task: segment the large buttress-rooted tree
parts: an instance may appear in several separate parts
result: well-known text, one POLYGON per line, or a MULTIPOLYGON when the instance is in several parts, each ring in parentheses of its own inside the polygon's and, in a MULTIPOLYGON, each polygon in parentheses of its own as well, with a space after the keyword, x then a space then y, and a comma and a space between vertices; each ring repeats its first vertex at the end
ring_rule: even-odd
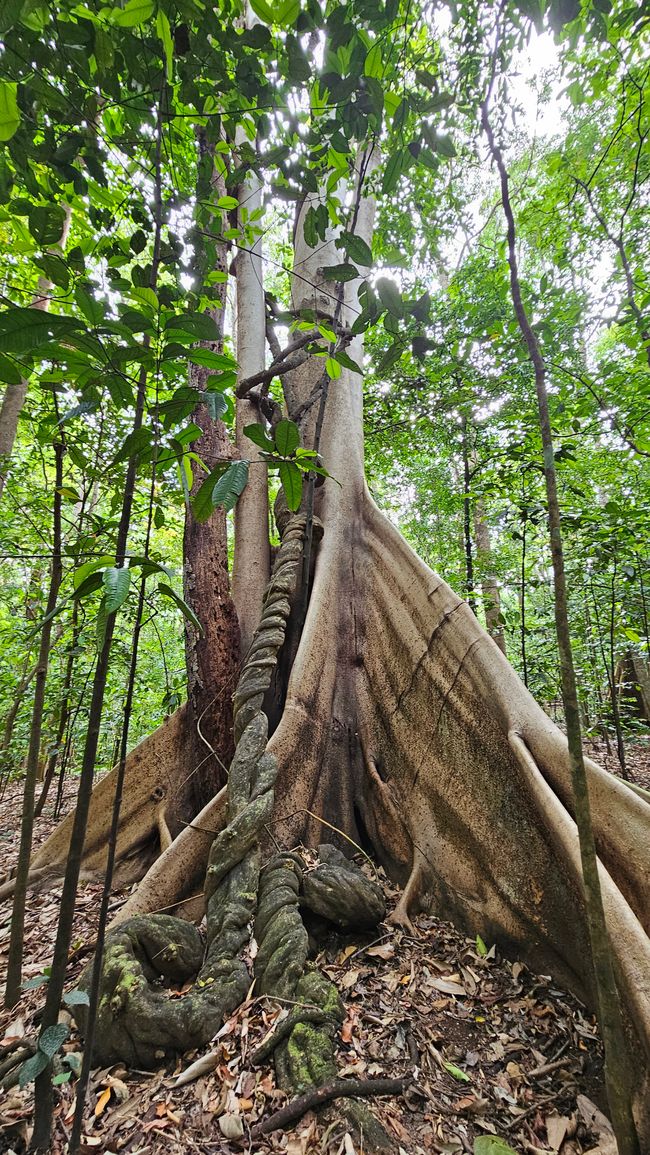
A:
MULTIPOLYGON (((315 564, 307 611, 290 671, 269 715, 268 751, 278 764, 271 827, 275 841, 286 847, 323 841, 322 819, 373 852, 404 889, 394 918, 407 924, 417 909, 429 908, 486 939, 494 939, 593 1002, 593 980, 566 740, 537 704, 464 601, 422 563, 369 496, 364 477, 362 377, 348 369, 327 384, 318 449, 331 476, 315 493, 314 513, 323 532, 312 539, 315 564)), ((647 880, 650 857, 650 805, 647 797, 588 762, 589 786, 605 907, 634 1059, 638 1123, 648 1136, 650 1043, 650 903, 647 880)), ((203 872, 212 837, 227 822, 226 801, 222 791, 158 859, 120 915, 120 920, 182 902, 203 872)), ((332 239, 313 250, 307 247, 300 218, 296 232, 294 310, 312 309, 324 320, 337 316, 337 298, 321 270, 340 261, 332 239)), ((310 358, 284 382, 288 414, 300 422, 303 445, 312 446, 324 387, 322 358, 310 358)), ((348 285, 338 321, 349 326, 357 304, 355 284, 348 285)), ((354 231, 367 238, 371 229, 371 205, 362 203, 354 231)), ((179 717, 165 725, 172 738, 170 753, 178 753, 179 717)), ((303 603, 300 588, 291 603, 294 622, 303 603)), ((307 539, 313 528, 307 515, 303 533, 307 539)), ((362 351, 349 346, 357 361, 362 351)))

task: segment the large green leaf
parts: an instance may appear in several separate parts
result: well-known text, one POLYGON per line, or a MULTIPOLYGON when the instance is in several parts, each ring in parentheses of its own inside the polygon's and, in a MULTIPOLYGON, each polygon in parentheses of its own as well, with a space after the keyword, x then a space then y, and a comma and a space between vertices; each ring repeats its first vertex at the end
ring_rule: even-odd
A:
POLYGON ((227 512, 233 508, 248 482, 249 463, 245 460, 240 460, 232 463, 213 488, 212 501, 214 506, 222 506, 227 512))
POLYGON ((46 1028, 38 1039, 38 1048, 49 1060, 53 1057, 67 1039, 69 1035, 69 1028, 64 1023, 57 1023, 46 1028))
POLYGON ((276 451, 282 456, 287 457, 292 455, 300 444, 300 435, 298 427, 295 422, 286 419, 279 422, 275 430, 274 436, 276 451))
POLYGON ((103 585, 106 591, 105 599, 106 605, 106 610, 108 614, 115 612, 125 601, 129 592, 131 576, 128 568, 111 566, 104 571, 102 579, 103 585))
POLYGON ((169 19, 161 8, 159 9, 156 18, 156 29, 158 36, 161 41, 166 64, 166 76, 168 83, 172 81, 173 59, 173 43, 169 19))
POLYGON ((214 510, 214 503, 212 497, 217 480, 221 477, 228 467, 228 462, 220 462, 210 473, 193 496, 191 500, 192 510, 197 521, 201 523, 207 520, 214 510))
POLYGON ((263 427, 260 423, 256 423, 245 426, 243 432, 246 437, 261 449, 267 452, 273 453, 276 449, 274 443, 267 435, 263 427))
MULTIPOLYGON (((180 330, 191 335, 199 340, 216 341, 220 340, 221 334, 213 318, 209 314, 188 312, 173 316, 166 323, 165 330, 180 330)), ((178 339, 175 332, 173 339, 178 339)))
POLYGON ((0 84, 0 141, 8 141, 14 136, 20 124, 20 114, 17 103, 17 83, 3 80, 0 84))
POLYGON ((347 262, 323 268, 322 275, 325 280, 340 282, 346 282, 359 277, 359 270, 352 264, 347 262))
POLYGON ((187 358, 195 364, 217 370, 231 370, 236 367, 236 362, 226 354, 216 353, 210 350, 198 346, 188 350, 186 354, 187 358))
POLYGON ((348 232, 344 232, 341 237, 341 242, 344 242, 348 255, 352 261, 365 266, 371 266, 373 262, 372 252, 369 246, 365 240, 359 236, 348 232))
POLYGON ((19 1071, 19 1086, 21 1089, 26 1087, 30 1082, 34 1081, 37 1077, 48 1065, 49 1060, 46 1054, 39 1050, 23 1063, 19 1071))
POLYGON ((49 315, 40 310, 29 308, 16 307, 0 312, 0 351, 7 353, 27 353, 54 344, 80 328, 79 321, 69 318, 49 315))
POLYGON ((78 567, 73 576, 73 585, 76 592, 78 590, 89 575, 114 563, 114 559, 111 555, 106 555, 85 563, 78 567))
POLYGON ((155 9, 155 5, 154 0, 128 0, 128 3, 122 8, 115 7, 112 11, 112 19, 115 24, 124 27, 136 27, 146 22, 152 15, 155 9))
POLYGON ((299 509, 302 497, 303 480, 301 471, 293 461, 284 461, 279 463, 279 473, 280 479, 287 503, 288 509, 294 512, 299 509))

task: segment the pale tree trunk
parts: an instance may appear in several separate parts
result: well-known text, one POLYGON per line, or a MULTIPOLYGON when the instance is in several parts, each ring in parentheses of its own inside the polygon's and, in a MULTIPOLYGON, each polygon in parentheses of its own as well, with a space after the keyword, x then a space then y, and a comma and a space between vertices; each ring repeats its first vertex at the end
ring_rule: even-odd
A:
MULTIPOLYGON (((17 433, 19 420, 26 398, 29 380, 23 378, 17 383, 7 385, 0 410, 0 498, 2 495, 6 479, 6 472, 13 449, 17 433)), ((49 307, 49 294, 53 285, 45 276, 40 276, 37 291, 31 305, 32 308, 47 311, 49 307)), ((57 246, 60 250, 64 250, 66 244, 70 226, 71 210, 67 205, 60 239, 57 246)))
POLYGON ((480 498, 475 504, 474 515, 474 528, 477 558, 480 568, 483 603, 487 632, 493 639, 503 654, 507 656, 505 639, 501 617, 500 591, 498 581, 492 570, 492 554, 489 528, 486 520, 484 504, 480 498))

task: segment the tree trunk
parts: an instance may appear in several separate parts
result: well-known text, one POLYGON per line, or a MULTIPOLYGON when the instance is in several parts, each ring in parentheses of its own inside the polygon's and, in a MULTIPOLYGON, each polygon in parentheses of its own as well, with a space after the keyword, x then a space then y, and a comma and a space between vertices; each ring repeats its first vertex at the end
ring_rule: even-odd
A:
POLYGON ((491 545, 489 530, 485 517, 485 512, 483 502, 478 500, 475 507, 474 516, 474 527, 477 557, 480 567, 484 609, 487 632, 493 639, 503 654, 507 656, 506 646, 501 615, 500 593, 498 581, 491 571, 492 561, 491 545))
MULTIPOLYGON (((12 453, 18 428, 18 423, 27 394, 28 380, 23 377, 19 382, 7 385, 0 410, 0 498, 3 492, 8 464, 12 453)), ((32 303, 32 307, 46 312, 49 307, 49 294, 53 285, 45 276, 39 278, 37 291, 32 303)), ((67 205, 61 235, 57 247, 63 251, 65 247, 70 226, 71 212, 67 205)))

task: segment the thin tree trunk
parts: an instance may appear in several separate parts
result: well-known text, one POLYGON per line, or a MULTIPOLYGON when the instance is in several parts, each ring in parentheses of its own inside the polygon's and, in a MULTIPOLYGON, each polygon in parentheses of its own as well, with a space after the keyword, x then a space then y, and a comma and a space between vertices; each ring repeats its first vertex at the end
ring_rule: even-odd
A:
POLYGON ((24 700, 25 693, 38 671, 38 663, 34 664, 29 670, 28 667, 31 655, 29 653, 25 660, 19 681, 14 692, 14 700, 5 718, 2 741, 0 745, 0 755, 3 765, 11 743, 15 722, 24 700))
POLYGON ((61 515, 64 445, 60 437, 54 445, 55 469, 53 504, 53 548, 50 581, 44 623, 41 631, 24 788, 20 843, 13 904, 4 1005, 9 1008, 14 1007, 20 996, 23 954, 26 893, 34 825, 34 804, 44 712, 46 688, 54 613, 62 580, 62 536, 61 515))
POLYGON ((467 600, 472 612, 476 615, 476 600, 474 595, 475 587, 472 541, 471 525, 472 521, 472 513, 470 491, 471 474, 468 441, 468 420, 464 413, 462 419, 462 436, 461 440, 463 469, 463 537, 466 577, 466 588, 467 600))
POLYGON ((534 372, 542 440, 552 562, 555 585, 555 616, 573 790, 588 921, 596 984, 600 1024, 606 1053, 606 1076, 609 1104, 620 1155, 641 1155, 630 1099, 629 1060, 603 905, 581 736, 580 716, 569 626, 567 593, 555 462, 546 383, 546 369, 537 337, 530 323, 521 292, 516 251, 516 230, 509 189, 509 178, 500 148, 496 144, 487 111, 492 84, 482 107, 482 122, 491 154, 499 173, 502 205, 507 224, 508 259, 513 306, 534 372))
MULTIPOLYGON (((95 669, 74 819, 60 905, 59 918, 46 1000, 41 1023, 41 1034, 57 1022, 65 983, 68 953, 75 910, 75 903, 92 790, 103 708, 116 616, 114 612, 107 615, 104 638, 95 669)), ((50 1148, 53 1104, 52 1073, 49 1064, 37 1077, 35 1084, 34 1128, 31 1145, 32 1151, 45 1152, 50 1148)), ((161 150, 162 146, 162 94, 158 103, 155 154, 154 213, 155 226, 150 285, 155 291, 159 269, 162 222, 161 150)), ((132 455, 128 460, 116 544, 116 564, 119 569, 124 566, 136 483, 137 457, 132 455)), ((132 433, 136 433, 142 426, 145 411, 147 371, 144 367, 139 376, 132 433)))
POLYGON ((474 517, 474 528, 477 559, 479 563, 481 572, 481 581, 486 627, 488 632, 504 655, 506 655, 506 645, 501 617, 500 591, 498 582, 492 571, 492 554, 489 530, 485 516, 484 503, 479 499, 475 504, 474 517))
POLYGON ((612 701, 612 714, 615 730, 617 753, 622 776, 625 780, 629 780, 629 776, 626 763, 625 746, 621 719, 619 695, 616 676, 615 638, 615 618, 617 561, 615 556, 611 581, 611 589, 609 623, 609 665, 611 673, 612 701))
POLYGON ((75 600, 72 613, 72 632, 64 675, 59 715, 54 748, 49 756, 42 789, 34 810, 34 818, 41 816, 54 776, 70 714, 70 703, 73 673, 78 639, 80 630, 77 623, 78 611, 78 604, 75 600))

